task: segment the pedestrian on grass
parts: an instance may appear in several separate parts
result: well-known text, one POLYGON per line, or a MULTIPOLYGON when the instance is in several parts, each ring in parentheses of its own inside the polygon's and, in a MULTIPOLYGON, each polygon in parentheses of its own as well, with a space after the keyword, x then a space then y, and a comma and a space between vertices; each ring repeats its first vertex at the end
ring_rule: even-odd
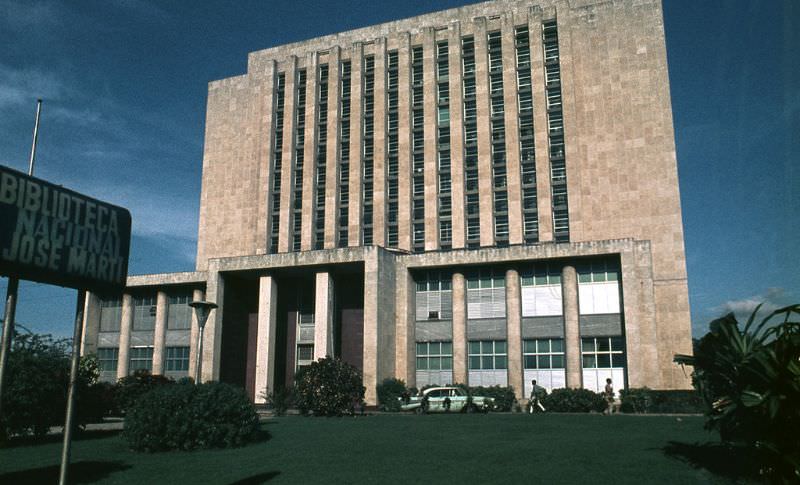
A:
POLYGON ((611 378, 607 378, 606 383, 603 394, 607 404, 607 408, 604 414, 611 415, 614 409, 614 391, 611 378))
POLYGON ((529 401, 529 413, 532 413, 540 411, 544 413, 545 409, 540 401, 541 397, 545 394, 545 389, 537 384, 537 382, 534 378, 532 381, 532 388, 529 401))

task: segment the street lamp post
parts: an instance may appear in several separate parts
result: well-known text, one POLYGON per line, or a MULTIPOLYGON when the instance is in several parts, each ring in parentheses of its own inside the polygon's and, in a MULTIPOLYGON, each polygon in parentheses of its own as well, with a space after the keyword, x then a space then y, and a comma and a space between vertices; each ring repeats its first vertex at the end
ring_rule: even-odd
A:
POLYGON ((194 309, 198 324, 198 336, 195 373, 194 379, 196 384, 200 384, 203 343, 203 335, 204 327, 207 321, 210 311, 218 307, 219 306, 211 301, 191 301, 188 305, 194 309))

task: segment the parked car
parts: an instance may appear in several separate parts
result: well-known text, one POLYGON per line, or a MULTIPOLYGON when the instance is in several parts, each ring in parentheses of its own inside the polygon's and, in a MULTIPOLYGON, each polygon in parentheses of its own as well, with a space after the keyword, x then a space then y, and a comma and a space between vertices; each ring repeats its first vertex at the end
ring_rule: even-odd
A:
POLYGON ((492 409, 494 402, 493 398, 480 396, 468 396, 466 390, 460 387, 452 386, 446 386, 444 387, 434 387, 424 390, 421 395, 412 397, 406 402, 402 402, 401 406, 401 410, 406 411, 413 411, 419 414, 430 412, 449 412, 453 413, 464 412, 469 413, 479 411, 486 412, 492 409))

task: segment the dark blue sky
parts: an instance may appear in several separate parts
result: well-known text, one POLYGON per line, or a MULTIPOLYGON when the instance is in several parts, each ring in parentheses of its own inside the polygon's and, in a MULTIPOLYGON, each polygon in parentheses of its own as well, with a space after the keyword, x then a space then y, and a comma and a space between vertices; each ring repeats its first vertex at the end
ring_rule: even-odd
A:
MULTIPOLYGON (((130 268, 132 274, 192 270, 194 263, 207 82, 244 73, 248 52, 286 43, 470 3, 466 1, 314 1, 292 2, 223 1, 183 2, 135 0, 37 1, 0 0, 0 164, 26 171, 36 97, 45 99, 35 175, 131 209, 135 221, 130 268)), ((694 333, 702 336, 710 319, 729 310, 744 312, 765 299, 771 307, 800 300, 800 178, 800 37, 800 9, 796 1, 665 1, 664 10, 694 333)), ((17 320, 33 331, 70 335, 76 291, 22 282, 17 320)), ((0 292, 4 296, 7 282, 0 278, 0 292)))

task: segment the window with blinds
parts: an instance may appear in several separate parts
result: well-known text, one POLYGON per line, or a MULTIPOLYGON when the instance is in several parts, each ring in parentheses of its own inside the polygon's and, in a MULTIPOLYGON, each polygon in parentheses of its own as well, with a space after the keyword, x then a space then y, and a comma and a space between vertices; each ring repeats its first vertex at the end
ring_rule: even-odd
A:
POLYGON ((444 272, 429 272, 420 276, 416 281, 415 312, 417 321, 436 320, 447 320, 452 319, 452 275, 444 272))
POLYGON ((560 265, 541 263, 521 271, 521 283, 522 313, 523 317, 552 316, 560 316, 563 312, 561 277, 561 269, 560 265))
POLYGON ((505 295, 505 273, 501 270, 489 270, 487 269, 474 272, 467 275, 467 319, 505 318, 506 314, 505 295))

